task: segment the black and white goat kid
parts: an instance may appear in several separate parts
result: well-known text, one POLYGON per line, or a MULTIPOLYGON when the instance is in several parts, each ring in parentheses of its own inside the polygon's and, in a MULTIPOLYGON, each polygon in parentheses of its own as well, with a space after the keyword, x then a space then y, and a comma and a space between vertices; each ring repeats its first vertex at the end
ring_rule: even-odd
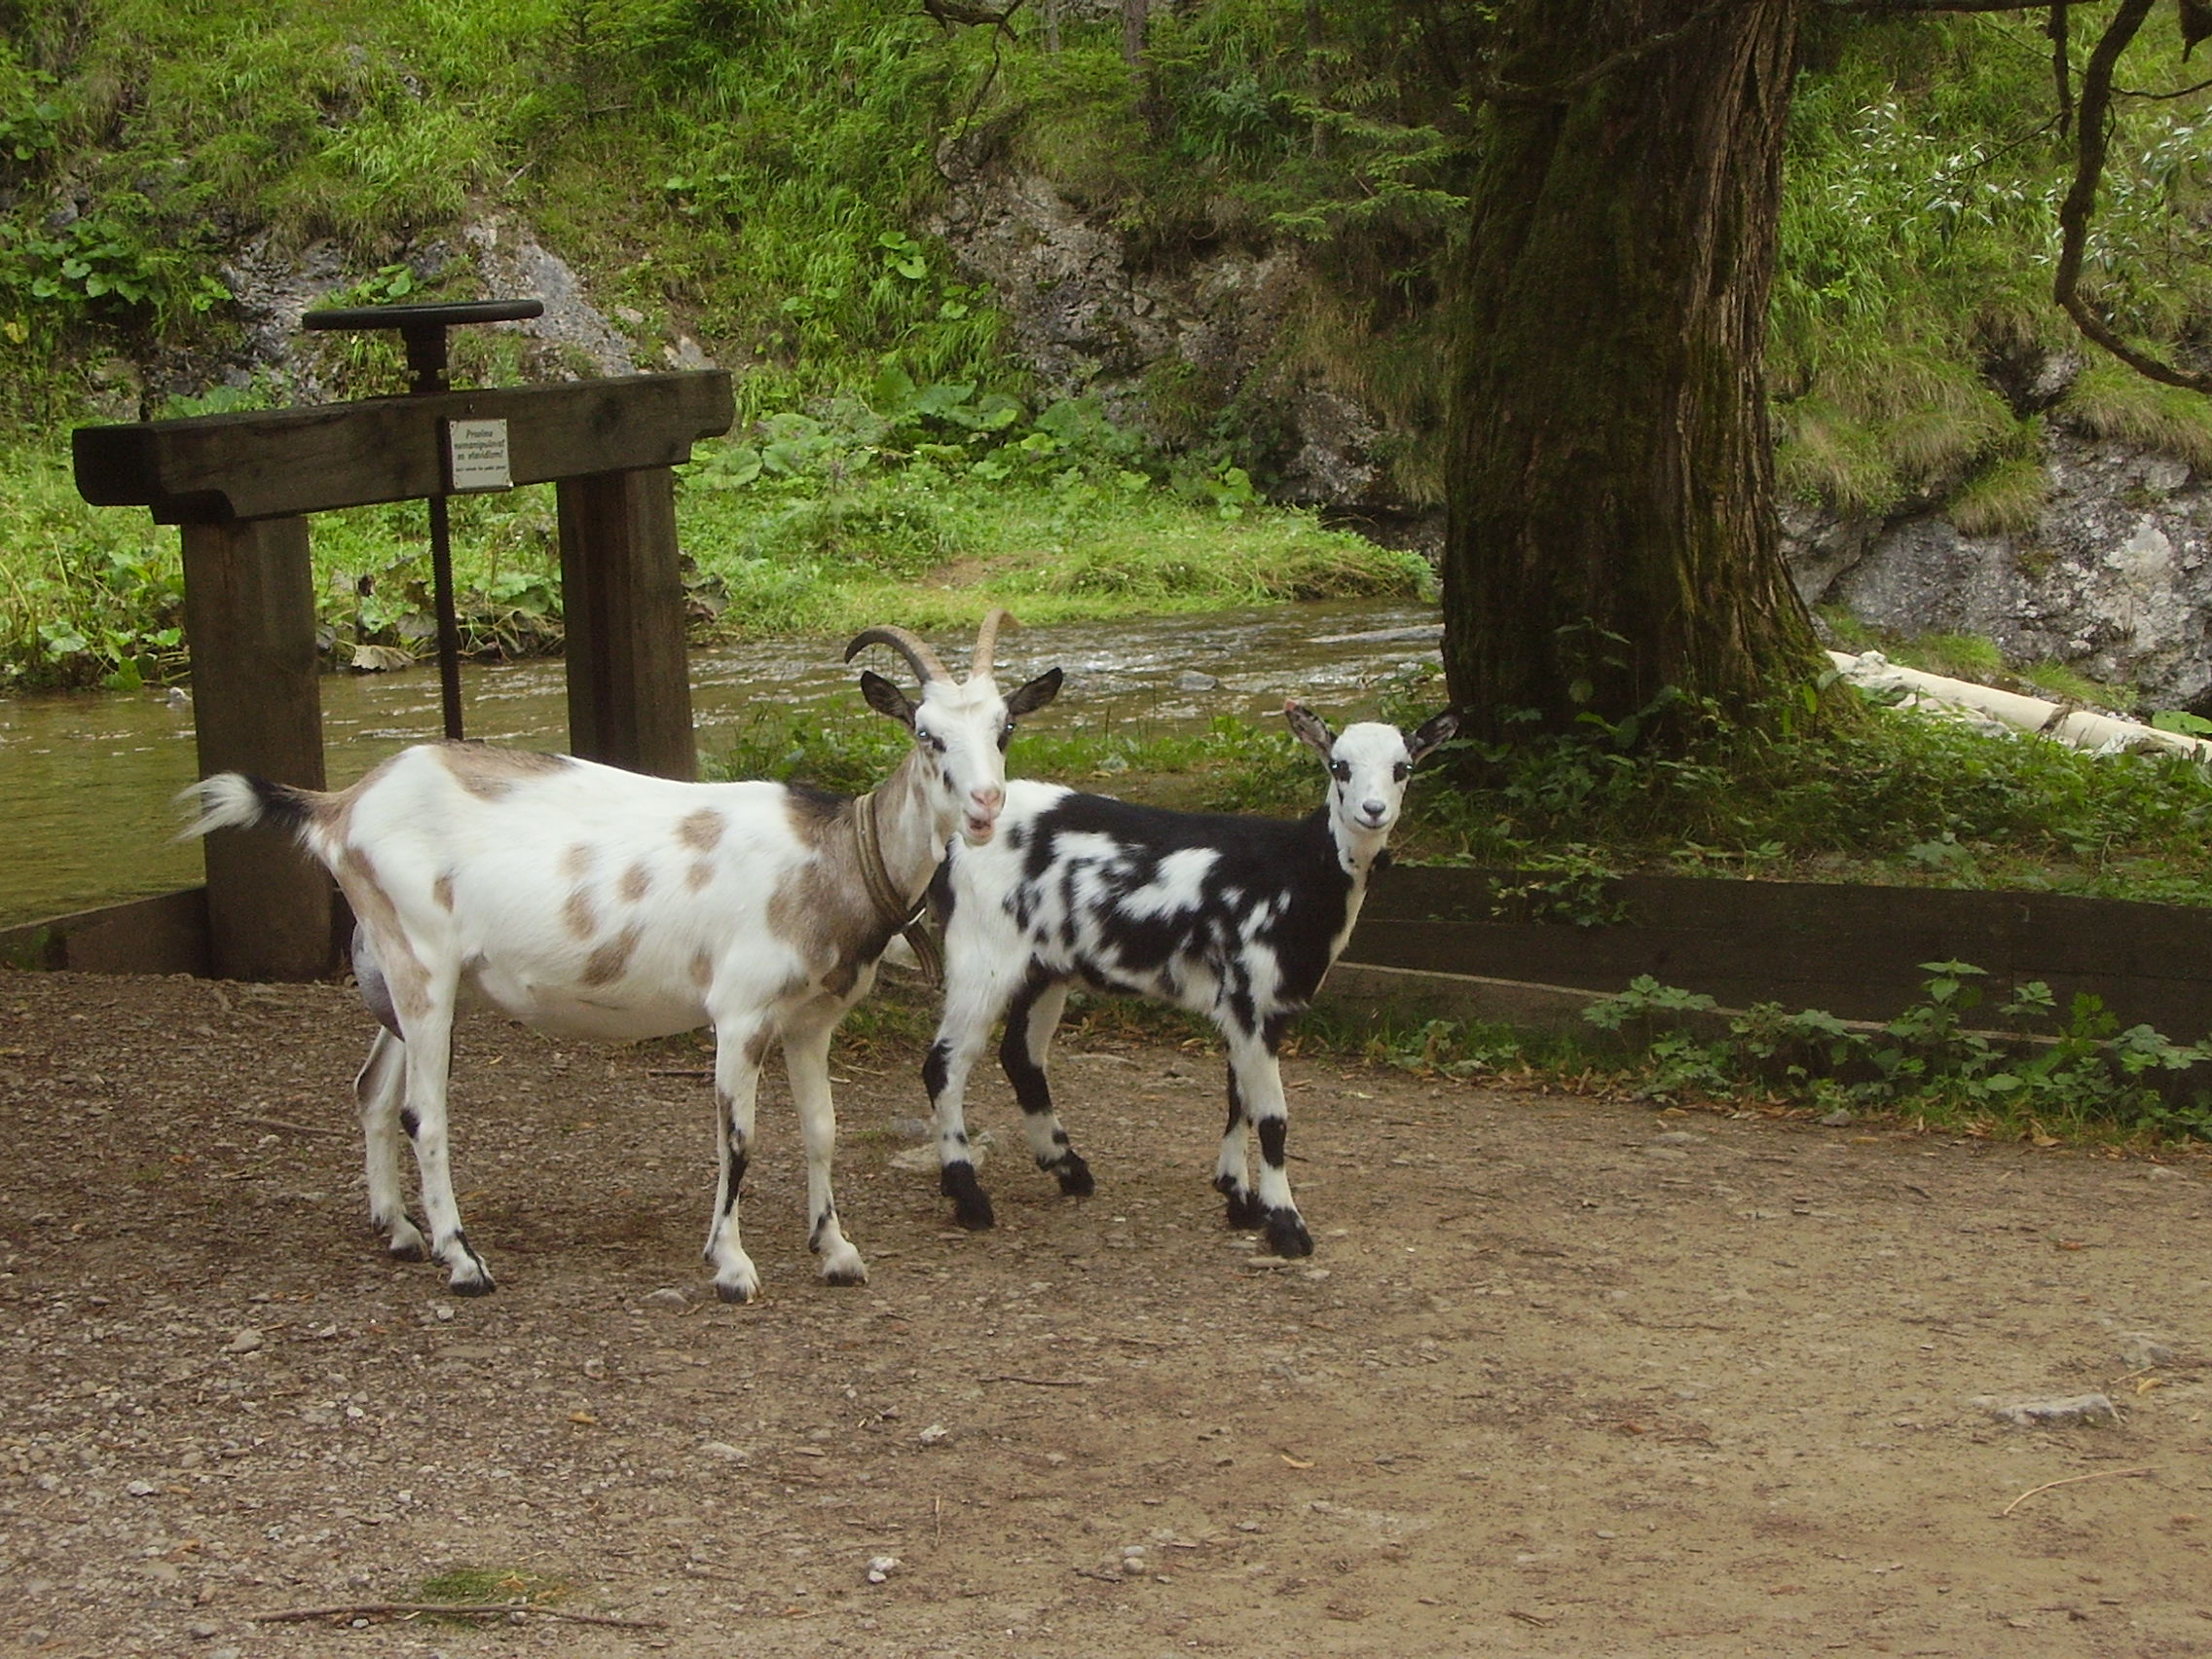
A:
POLYGON ((1015 719, 1050 702, 1061 682, 1057 668, 1002 697, 991 662, 1003 612, 993 611, 979 629, 969 678, 960 682, 907 630, 871 627, 850 643, 847 659, 877 644, 903 655, 922 684, 918 702, 873 672, 860 677, 867 704, 910 728, 914 742, 881 786, 856 799, 771 782, 693 783, 645 776, 570 757, 453 743, 417 746, 382 763, 347 791, 325 793, 222 773, 186 791, 200 812, 188 834, 269 822, 287 827, 335 876, 358 919, 352 956, 364 1000, 383 1024, 356 1083, 372 1219, 399 1259, 434 1255, 463 1296, 492 1290, 492 1273, 463 1231, 448 1162, 447 1086, 453 1017, 465 997, 544 1031, 621 1043, 713 1025, 719 1186, 706 1250, 722 1300, 752 1300, 760 1278, 739 1238, 739 1193, 754 1147, 756 1090, 764 1054, 780 1041, 801 1126, 807 1168, 809 1241, 830 1283, 864 1282, 866 1268, 840 1229, 830 1181, 835 1130, 828 1060, 833 1028, 872 983, 884 947, 919 903, 949 843, 989 841, 1004 802, 1004 748, 1015 719), (407 1215, 398 1175, 401 1127, 414 1147, 428 1238, 407 1215))
POLYGON ((1435 715, 1409 737, 1388 723, 1357 722, 1336 737, 1311 711, 1292 701, 1284 709, 1294 734, 1325 759, 1330 778, 1327 805, 1301 822, 1163 810, 1033 781, 1011 781, 996 838, 953 847, 931 891, 945 931, 946 999, 923 1076, 935 1112, 941 1187, 963 1227, 990 1228, 994 1212, 976 1176, 963 1118, 963 1088, 995 1021, 1006 1016, 1000 1059, 1020 1104, 1032 1155, 1067 1195, 1089 1195, 1093 1178, 1059 1123, 1047 1078, 1048 1051, 1073 982, 1167 1001, 1208 1016, 1229 1047, 1228 1120, 1215 1173, 1232 1228, 1262 1227, 1277 1255, 1310 1255, 1312 1240, 1294 1203, 1285 1168, 1286 1108, 1276 1056, 1287 1026, 1308 1005, 1349 936, 1403 800, 1412 767, 1457 729, 1456 713, 1435 715), (1249 1179, 1246 1125, 1256 1132, 1263 1160, 1256 1188, 1249 1179))

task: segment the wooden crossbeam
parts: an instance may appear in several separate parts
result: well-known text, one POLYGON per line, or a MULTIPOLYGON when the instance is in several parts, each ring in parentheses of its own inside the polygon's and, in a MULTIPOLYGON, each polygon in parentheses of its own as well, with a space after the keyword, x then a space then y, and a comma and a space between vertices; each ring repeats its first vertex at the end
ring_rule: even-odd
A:
POLYGON ((509 468, 514 485, 683 463, 697 440, 728 431, 735 414, 728 372, 708 370, 586 381, 551 386, 479 389, 77 429, 72 437, 79 493, 94 506, 148 506, 160 524, 227 524, 427 497, 445 491, 441 421, 506 420, 509 424, 509 468))

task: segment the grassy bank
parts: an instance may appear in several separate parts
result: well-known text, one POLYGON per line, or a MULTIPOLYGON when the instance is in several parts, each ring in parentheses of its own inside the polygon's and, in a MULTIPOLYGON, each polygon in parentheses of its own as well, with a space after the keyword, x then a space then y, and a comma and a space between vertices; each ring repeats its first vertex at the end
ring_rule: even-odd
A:
MULTIPOLYGON (((751 437, 706 446, 679 478, 678 519, 697 641, 844 630, 889 620, 919 629, 970 624, 992 603, 1037 623, 1316 598, 1422 595, 1433 585, 1424 560, 1324 526, 1312 513, 1262 503, 1240 475, 1171 469, 1053 438, 1023 421, 972 447, 921 437, 899 449, 878 417, 854 429, 796 415, 765 422, 751 437)), ((92 509, 77 497, 63 455, 20 449, 0 461, 0 692, 103 684, 113 689, 188 679, 178 535, 136 509, 92 509)), ((317 602, 332 668, 383 651, 424 656, 430 648, 426 509, 410 503, 317 515, 311 534, 317 602)), ((552 491, 543 486, 453 502, 457 585, 469 651, 510 657, 559 648, 562 589, 552 491)))

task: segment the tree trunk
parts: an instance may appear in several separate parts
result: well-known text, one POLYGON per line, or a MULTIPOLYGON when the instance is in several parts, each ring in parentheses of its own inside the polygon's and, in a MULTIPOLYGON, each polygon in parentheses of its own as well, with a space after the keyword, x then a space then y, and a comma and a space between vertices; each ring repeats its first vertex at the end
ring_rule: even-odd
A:
POLYGON ((1145 68, 1150 0, 1121 0, 1122 54, 1125 64, 1133 71, 1141 74, 1145 68))
POLYGON ((1529 709, 1555 730, 1586 712, 1619 723, 1668 689, 1745 715, 1818 666, 1817 640, 1780 559, 1762 356, 1796 30, 1796 0, 1748 0, 1718 9, 1666 44, 1650 45, 1703 11, 1701 0, 1511 0, 1502 13, 1498 93, 1490 104, 1472 199, 1472 234, 1456 296, 1444 590, 1447 681, 1478 735, 1501 736, 1529 709))

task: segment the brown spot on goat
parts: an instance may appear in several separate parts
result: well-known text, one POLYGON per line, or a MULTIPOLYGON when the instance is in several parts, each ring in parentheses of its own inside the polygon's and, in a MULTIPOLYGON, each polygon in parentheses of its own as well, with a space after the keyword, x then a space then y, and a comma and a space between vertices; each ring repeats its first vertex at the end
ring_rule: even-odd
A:
POLYGON ((839 999, 851 994, 863 967, 879 957, 894 930, 877 912, 861 874, 855 815, 849 799, 795 788, 787 796, 787 818, 793 832, 813 855, 793 869, 770 898, 766 918, 773 933, 793 947, 814 981, 839 999))
POLYGON ((429 977, 371 860, 360 848, 348 844, 340 850, 334 873, 358 921, 367 928, 376 944, 394 1007, 403 1024, 427 1014, 429 977))
POLYGON ((694 985, 703 991, 710 986, 713 978, 715 966, 713 958, 707 951, 701 950, 694 954, 689 967, 689 977, 694 985))
POLYGON ((699 860, 690 865, 686 872, 685 883, 688 890, 695 893, 702 891, 714 881, 717 866, 705 860, 699 860))
POLYGON ((530 751, 494 748, 472 742, 442 744, 438 752, 444 764, 463 789, 479 798, 494 801, 503 798, 524 781, 570 767, 569 757, 530 751))
POLYGON ((571 882, 580 882, 591 870, 595 857, 595 850, 588 843, 572 843, 564 851, 560 866, 561 873, 571 882))
POLYGON ((456 907, 455 882, 453 873, 449 871, 439 875, 432 886, 433 898, 440 907, 451 914, 456 907))
POLYGON ((586 986, 602 986, 612 982, 622 977, 642 936, 640 928, 632 927, 626 929, 617 937, 600 945, 586 961, 580 981, 586 986))
POLYGON ((727 827, 721 813, 710 808, 699 808, 677 822, 676 832, 679 841, 688 848, 701 853, 712 852, 719 843, 727 827))
POLYGON ((621 899, 632 905, 643 901, 652 886, 652 876, 646 866, 641 862, 630 866, 621 877, 617 890, 621 899))
POLYGON ((835 828, 851 820, 854 809, 851 798, 800 785, 789 785, 784 795, 787 821, 794 835, 804 844, 818 847, 830 837, 835 828))
POLYGON ((569 894, 563 905, 564 922, 571 935, 580 940, 591 940, 599 932, 596 912, 589 891, 578 886, 569 894))

